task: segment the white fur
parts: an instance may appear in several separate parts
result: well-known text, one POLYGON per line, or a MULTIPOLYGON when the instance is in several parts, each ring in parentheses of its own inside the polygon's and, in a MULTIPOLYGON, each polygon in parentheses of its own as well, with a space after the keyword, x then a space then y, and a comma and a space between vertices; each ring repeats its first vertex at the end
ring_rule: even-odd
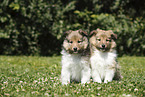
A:
POLYGON ((80 56, 80 54, 70 54, 68 53, 64 50, 63 49, 61 53, 62 55, 62 59, 61 64, 62 62, 62 67, 61 76, 62 84, 68 84, 70 82, 71 78, 72 80, 81 81, 81 83, 85 83, 90 81, 91 71, 89 64, 89 59, 88 57, 80 56))
POLYGON ((92 70, 92 77, 94 82, 96 82, 101 83, 103 79, 104 81, 104 83, 111 82, 115 74, 116 63, 115 65, 114 62, 115 61, 117 56, 116 51, 117 50, 115 50, 111 52, 102 52, 96 49, 95 49, 93 54, 90 59, 92 70))

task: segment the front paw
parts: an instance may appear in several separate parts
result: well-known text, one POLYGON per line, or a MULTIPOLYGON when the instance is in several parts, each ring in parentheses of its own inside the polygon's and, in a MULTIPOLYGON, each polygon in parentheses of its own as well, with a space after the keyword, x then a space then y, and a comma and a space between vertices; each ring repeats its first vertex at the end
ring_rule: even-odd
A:
POLYGON ((85 77, 81 79, 81 84, 90 83, 90 77, 85 77))
POLYGON ((100 79, 96 79, 98 78, 92 80, 95 82, 102 83, 102 80, 100 79))
POLYGON ((62 80, 62 85, 66 85, 70 83, 70 80, 62 80))
POLYGON ((62 85, 67 85, 69 83, 65 82, 62 82, 62 85))
POLYGON ((89 81, 81 81, 81 84, 85 84, 85 83, 89 84, 91 82, 89 81))
POLYGON ((104 83, 108 83, 108 80, 105 80, 104 83))
POLYGON ((104 83, 107 83, 113 81, 111 80, 104 80, 104 83))

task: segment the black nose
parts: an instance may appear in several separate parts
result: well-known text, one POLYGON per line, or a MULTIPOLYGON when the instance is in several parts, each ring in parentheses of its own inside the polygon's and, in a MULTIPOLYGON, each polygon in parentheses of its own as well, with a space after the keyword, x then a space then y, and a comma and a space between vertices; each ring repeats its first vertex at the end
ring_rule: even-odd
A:
POLYGON ((73 51, 77 51, 77 47, 72 48, 75 50, 73 51))
POLYGON ((105 48, 105 46, 106 45, 102 44, 102 47, 105 48))

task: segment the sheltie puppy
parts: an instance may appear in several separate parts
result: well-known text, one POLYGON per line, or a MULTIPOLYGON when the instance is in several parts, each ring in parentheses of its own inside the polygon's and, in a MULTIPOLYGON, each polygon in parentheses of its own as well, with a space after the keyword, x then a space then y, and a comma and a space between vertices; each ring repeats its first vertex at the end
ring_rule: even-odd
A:
POLYGON ((83 31, 84 30, 80 30, 74 31, 70 30, 65 33, 66 35, 65 40, 63 42, 63 48, 61 52, 62 56, 61 65, 62 63, 61 78, 62 84, 67 84, 73 81, 79 82, 83 83, 90 82, 91 71, 89 62, 90 52, 88 42, 87 36, 87 32, 83 31))
POLYGON ((89 41, 90 43, 91 55, 90 60, 92 71, 92 77, 94 82, 102 83, 103 80, 104 82, 105 83, 110 82, 114 79, 120 79, 121 76, 120 75, 119 69, 118 66, 119 68, 117 61, 116 62, 117 57, 116 50, 115 51, 116 45, 116 44, 114 40, 117 39, 117 35, 112 32, 112 30, 105 31, 100 29, 96 29, 98 30, 95 30, 90 33, 90 37, 89 41))

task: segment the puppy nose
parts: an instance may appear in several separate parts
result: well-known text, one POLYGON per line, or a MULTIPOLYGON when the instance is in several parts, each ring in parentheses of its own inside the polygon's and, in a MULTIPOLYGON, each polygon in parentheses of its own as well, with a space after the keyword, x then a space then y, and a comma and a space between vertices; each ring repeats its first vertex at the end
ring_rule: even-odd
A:
POLYGON ((75 50, 73 51, 77 51, 77 47, 72 48, 75 50))
POLYGON ((106 45, 102 44, 102 47, 105 48, 105 46, 106 45))

